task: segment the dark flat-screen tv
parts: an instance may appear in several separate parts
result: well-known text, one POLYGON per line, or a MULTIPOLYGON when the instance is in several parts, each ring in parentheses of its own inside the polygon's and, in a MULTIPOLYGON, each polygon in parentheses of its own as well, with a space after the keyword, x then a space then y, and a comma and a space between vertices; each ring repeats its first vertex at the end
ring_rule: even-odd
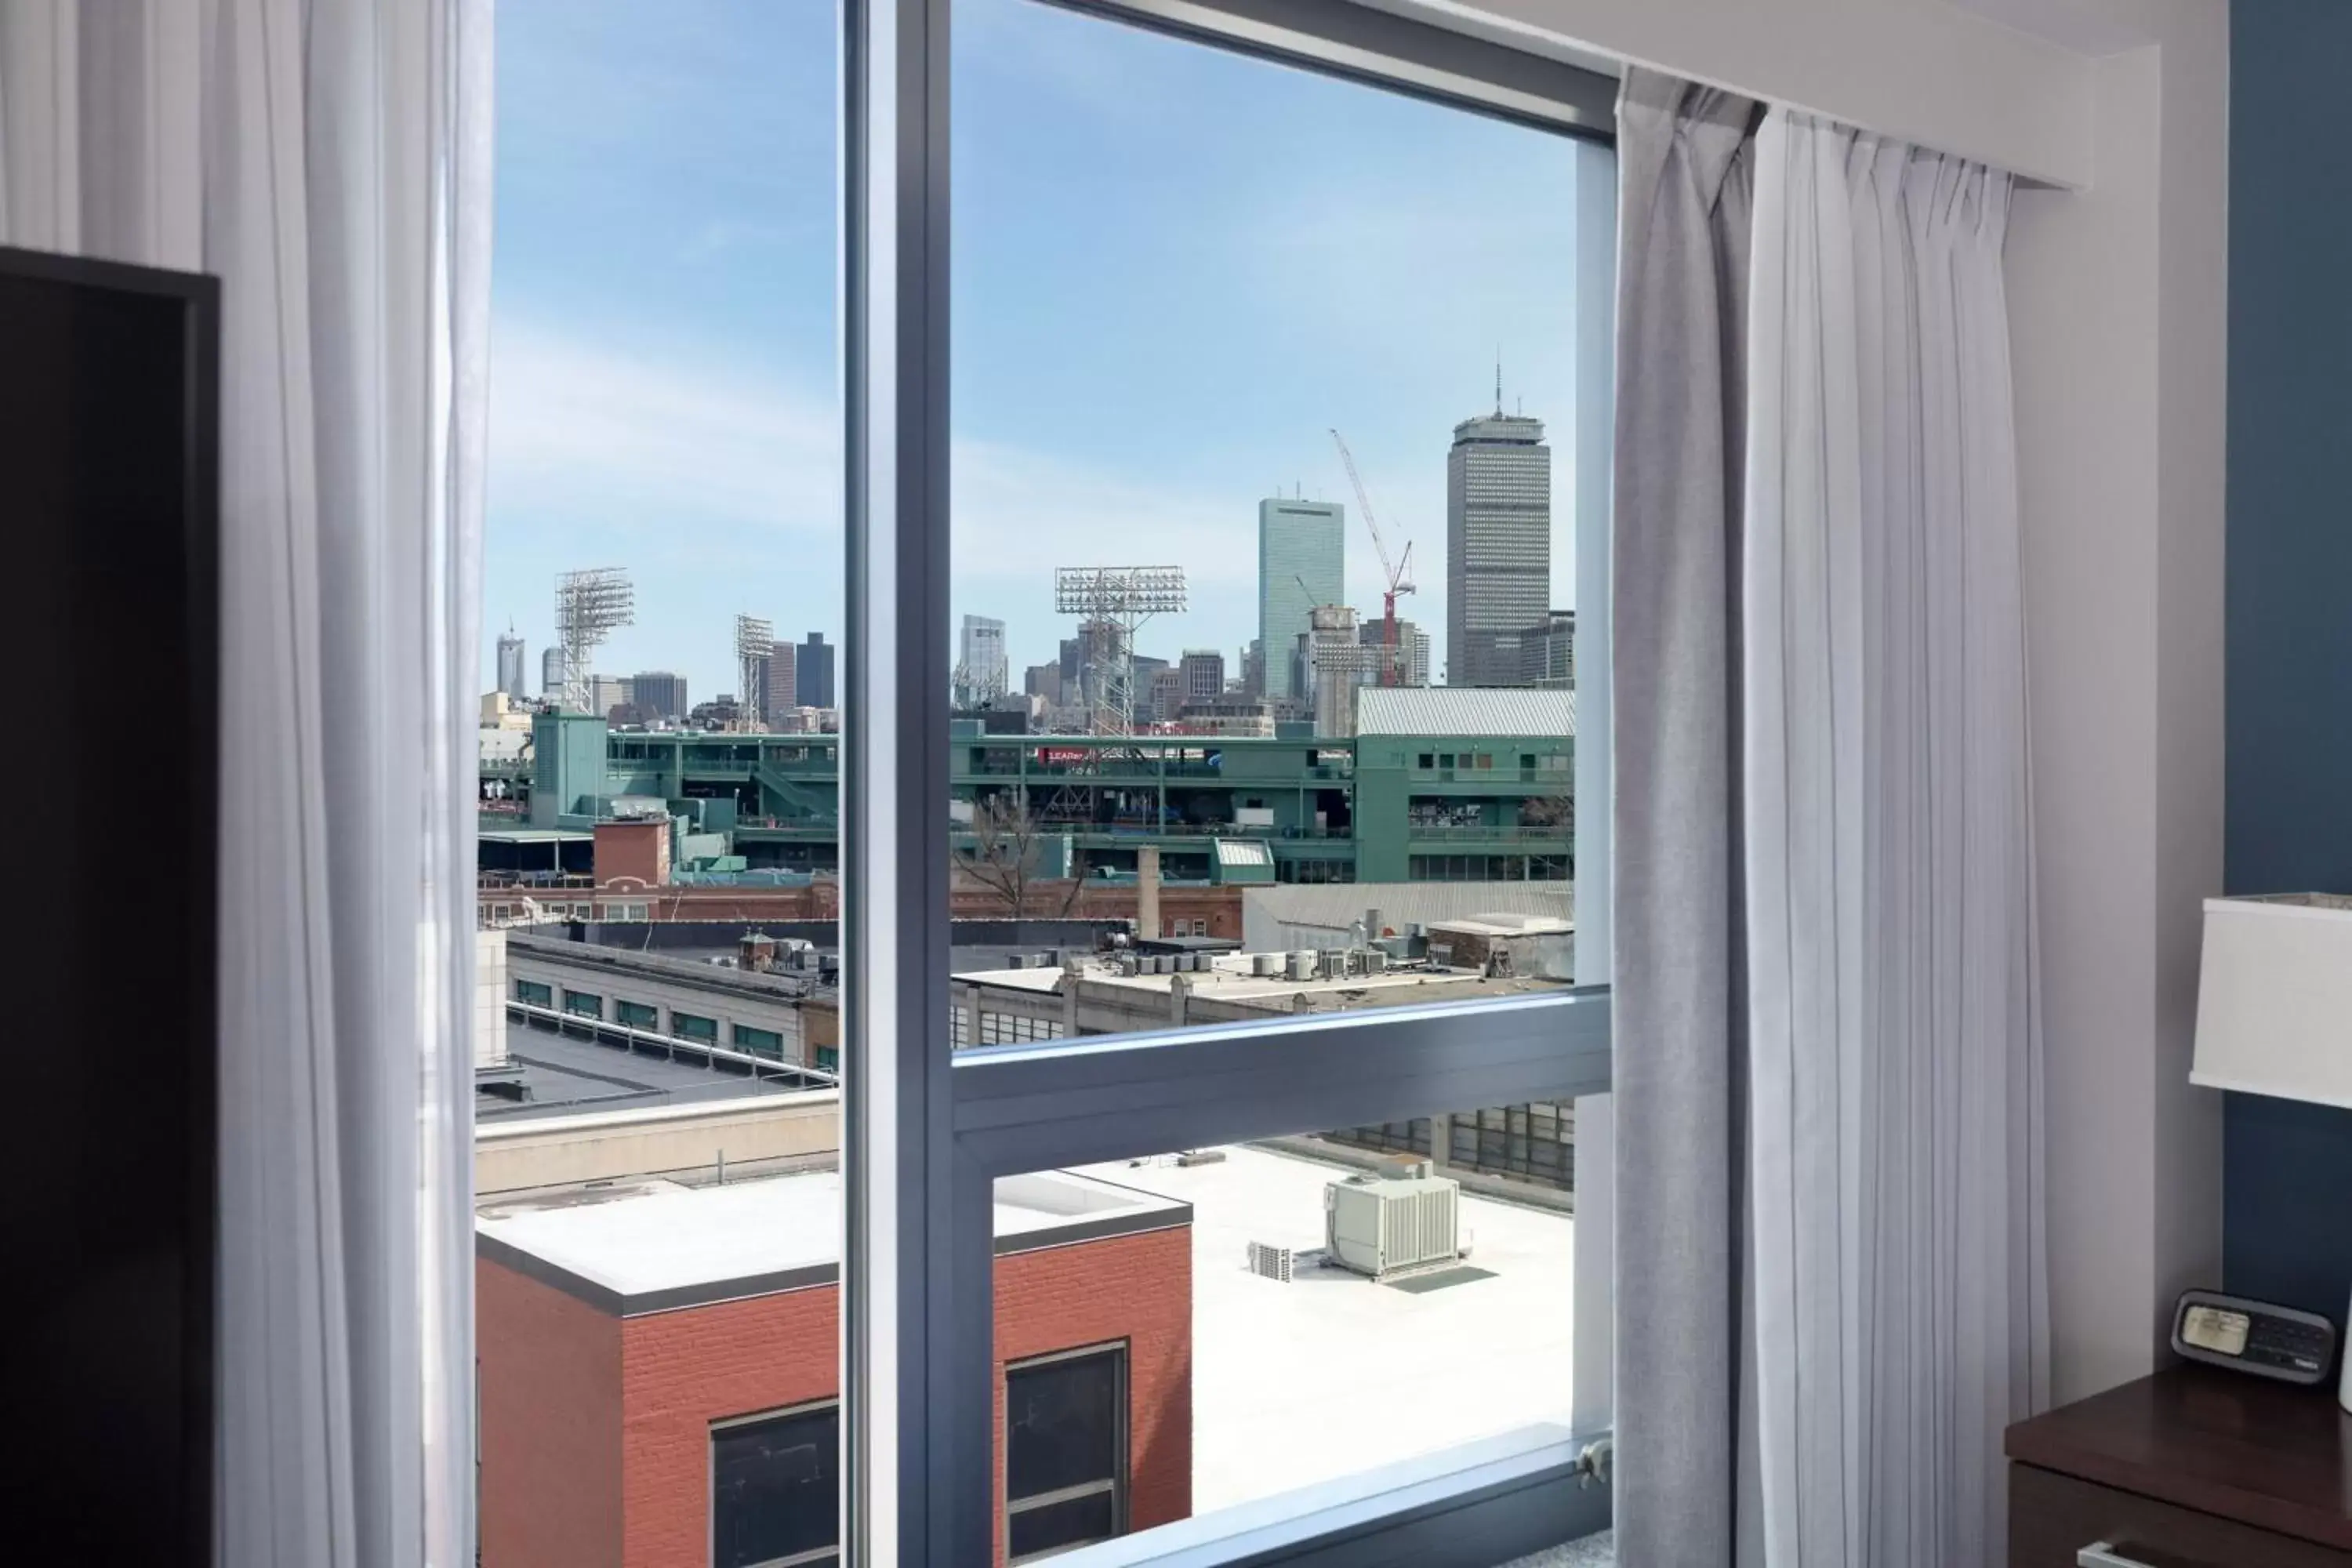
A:
POLYGON ((16 670, 20 700, 9 729, 16 805, 0 1021, 0 1119, 9 1167, 0 1182, 0 1257, 11 1276, 0 1331, 0 1510, 8 1539, 58 1563, 197 1563, 210 1559, 215 1213, 216 582, 218 289, 212 279, 0 247, 0 668, 16 670))

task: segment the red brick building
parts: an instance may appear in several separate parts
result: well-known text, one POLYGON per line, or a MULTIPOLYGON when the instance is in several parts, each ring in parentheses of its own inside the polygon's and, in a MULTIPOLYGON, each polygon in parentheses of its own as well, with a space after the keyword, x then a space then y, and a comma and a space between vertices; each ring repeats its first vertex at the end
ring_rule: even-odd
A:
MULTIPOLYGON (((727 1568, 745 1563, 824 1563, 836 1513, 838 1176, 819 1171, 693 1189, 656 1181, 486 1206, 478 1227, 481 1560, 486 1568, 727 1568)), ((1000 1183, 998 1200, 994 1478, 997 1563, 1006 1563, 1009 1538, 1029 1553, 1187 1518, 1192 1508, 1191 1208, 1092 1178, 1047 1173, 1000 1183), (1016 1408, 1008 1474, 1007 1398, 1016 1408)))
MULTIPOLYGON (((607 846, 604 825, 598 826, 598 875, 560 886, 521 885, 510 879, 486 879, 478 888, 478 901, 487 919, 501 921, 525 919, 527 906, 551 919, 777 921, 838 919, 839 884, 830 879, 795 887, 650 884, 645 879, 657 852, 643 836, 607 846)), ((1243 892, 1240 886, 1165 885, 1159 890, 1160 931, 1155 935, 1199 935, 1239 941, 1243 933, 1243 892)), ((1134 921, 1139 915, 1139 892, 1133 884, 1042 882, 1032 885, 1026 905, 1028 918, 1134 921)), ((1003 920, 1012 913, 1004 896, 986 888, 959 883, 950 889, 950 914, 953 919, 1003 920)), ((659 852, 661 870, 667 875, 666 838, 659 852)))

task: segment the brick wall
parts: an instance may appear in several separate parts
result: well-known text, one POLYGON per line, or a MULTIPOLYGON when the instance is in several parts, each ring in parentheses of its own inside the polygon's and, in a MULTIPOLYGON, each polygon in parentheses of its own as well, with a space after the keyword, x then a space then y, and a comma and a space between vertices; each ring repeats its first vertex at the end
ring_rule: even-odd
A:
POLYGON ((830 1285, 631 1319, 623 1323, 625 1568, 703 1568, 709 1559, 709 1427, 713 1422, 832 1397, 839 1387, 838 1290, 830 1285))
POLYGON ((670 825, 667 818, 645 821, 601 821, 593 829, 593 874, 597 887, 610 889, 659 888, 668 882, 668 854, 670 825))
MULTIPOLYGON (((709 1429, 712 1422, 830 1398, 838 1391, 838 1290, 831 1285, 618 1321, 494 1263, 478 1264, 478 1327, 484 1399, 483 1568, 704 1568, 709 1556, 709 1429)), ((1130 1528, 1139 1530, 1188 1517, 1192 1507, 1191 1229, 1181 1226, 1005 1256, 997 1259, 994 1479, 996 1562, 1003 1563, 1003 1373, 1005 1362, 1091 1344, 1129 1345, 1130 1528)))
POLYGON ((477 1333, 481 1460, 480 1540, 482 1563, 491 1568, 622 1568, 622 1323, 562 1292, 485 1258, 477 1263, 477 1333))
POLYGON ((1004 1370, 1007 1363, 1080 1346, 1124 1342, 1129 1349, 1129 1529, 1136 1531, 1189 1517, 1192 1510, 1192 1230, 1182 1226, 1000 1257, 996 1262, 993 1496, 996 1500, 995 1561, 1003 1563, 1004 1370))

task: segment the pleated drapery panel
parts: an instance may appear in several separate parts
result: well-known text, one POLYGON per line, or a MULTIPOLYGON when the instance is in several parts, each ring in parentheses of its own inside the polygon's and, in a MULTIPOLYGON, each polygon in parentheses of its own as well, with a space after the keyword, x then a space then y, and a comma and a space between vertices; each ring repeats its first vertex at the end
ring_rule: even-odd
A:
POLYGON ((1746 775, 1756 1367, 1766 1561, 1777 1568, 1993 1564, 2006 1560, 2001 1430, 2048 1398, 2042 1084, 2016 475, 2001 252, 2011 185, 2006 174, 1777 110, 1757 137, 1757 225, 1750 278, 1748 513, 1745 578, 1746 775))
POLYGON ((293 1568, 457 1566, 472 1561, 471 1107, 475 729, 488 226, 490 6, 447 0, 8 0, 0 6, 0 242, 216 274, 222 281, 221 494, 220 1193, 216 1484, 219 1563, 293 1568))
POLYGON ((1739 1204, 1743 1096, 1738 676, 1745 321, 1751 102, 1635 68, 1626 75, 1619 107, 1620 212, 1612 575, 1614 1096, 1616 1122, 1615 1532, 1620 1562, 1690 1568, 1732 1563, 1738 1489, 1741 1345, 1739 1204))

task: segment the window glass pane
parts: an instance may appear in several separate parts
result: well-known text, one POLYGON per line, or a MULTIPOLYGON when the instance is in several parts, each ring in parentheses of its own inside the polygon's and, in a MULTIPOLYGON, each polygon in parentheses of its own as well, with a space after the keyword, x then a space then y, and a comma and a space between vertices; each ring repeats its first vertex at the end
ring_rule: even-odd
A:
POLYGON ((1112 1537, 1118 1532, 1116 1521, 1116 1499, 1108 1491, 1071 1498, 1012 1514, 1008 1529, 1009 1554, 1016 1562, 1112 1537))
MULTIPOLYGON (((1120 1338, 1128 1347, 1121 1530, 1140 1530, 1251 1502, 1480 1438, 1567 1421, 1573 1398, 1575 1318, 1574 1106, 1440 1114, 1024 1175, 998 1183, 995 1295, 998 1342, 1018 1355, 1079 1335, 1120 1338)), ((1074 1488, 1101 1470, 1091 1422, 1066 1424, 1086 1433, 1024 1469, 1024 1405, 1013 1384, 1005 1438, 1015 1541, 1024 1486, 1074 1488)))
POLYGON ((1013 1368, 1007 1373, 1006 1453, 1008 1498, 1014 1501, 1117 1478, 1120 1445, 1123 1348, 1013 1368))
POLYGON ((1578 151, 1566 138, 1027 0, 959 0, 953 57, 952 422, 950 825, 955 1045, 1114 1034, 1412 1001, 1471 1001, 1567 983, 1575 930, 1575 494, 1578 151))
POLYGON ((803 1564, 838 1559, 840 1101, 829 1066, 839 1037, 836 724, 842 613, 839 7, 783 0, 499 0, 480 733, 476 1280, 481 1563, 488 1568, 535 1563, 803 1564))
POLYGON ((773 1563, 815 1561, 802 1554, 834 1549, 839 1542, 838 1406, 727 1426, 711 1433, 713 1559, 718 1568, 745 1568, 773 1563))

